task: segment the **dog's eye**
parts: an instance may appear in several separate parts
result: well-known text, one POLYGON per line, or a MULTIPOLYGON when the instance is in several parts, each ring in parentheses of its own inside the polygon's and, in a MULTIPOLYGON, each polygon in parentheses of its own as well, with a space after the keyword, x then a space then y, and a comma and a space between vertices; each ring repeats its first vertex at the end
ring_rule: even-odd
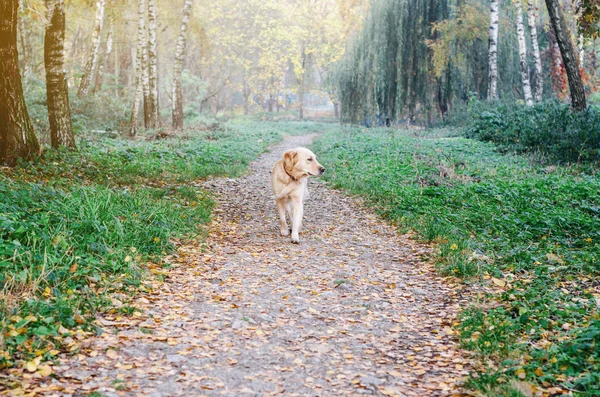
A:
POLYGON ((308 158, 307 161, 313 161, 313 159, 312 158, 308 158))

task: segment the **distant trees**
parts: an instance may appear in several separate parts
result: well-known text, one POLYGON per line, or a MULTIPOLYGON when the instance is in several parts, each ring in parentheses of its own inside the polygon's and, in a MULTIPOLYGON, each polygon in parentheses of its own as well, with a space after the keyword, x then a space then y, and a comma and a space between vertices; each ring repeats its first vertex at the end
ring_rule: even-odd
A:
MULTIPOLYGON (((582 32, 596 32, 598 22, 583 24, 574 6, 566 9, 568 19, 566 24, 558 0, 546 0, 551 24, 543 23, 547 19, 544 8, 542 18, 537 17, 536 0, 511 0, 514 7, 501 6, 499 0, 372 0, 361 31, 354 37, 342 59, 333 70, 336 83, 335 91, 340 98, 342 121, 370 125, 386 125, 392 122, 420 120, 426 122, 445 118, 449 109, 468 102, 473 98, 508 101, 522 99, 528 104, 552 97, 563 99, 567 96, 567 78, 574 110, 585 109, 585 95, 599 90, 600 76, 595 48, 592 41, 579 40, 581 63, 573 51, 572 41, 580 36, 576 29, 579 24, 582 32), (550 76, 553 88, 544 93, 544 76, 550 76), (526 6, 527 24, 524 16, 526 6)), ((592 15, 596 10, 583 0, 578 7, 592 15)))
POLYGON ((17 39, 17 27, 19 0, 2 0, 0 4, 0 164, 14 165, 19 158, 25 158, 39 151, 39 145, 30 120, 24 98, 18 60, 17 39))

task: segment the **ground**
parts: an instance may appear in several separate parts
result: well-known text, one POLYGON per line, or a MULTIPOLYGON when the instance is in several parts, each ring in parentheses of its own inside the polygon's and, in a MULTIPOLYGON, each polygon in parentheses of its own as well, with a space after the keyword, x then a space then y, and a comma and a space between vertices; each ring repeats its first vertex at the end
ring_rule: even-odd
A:
POLYGON ((98 319, 105 333, 93 338, 76 335, 73 341, 80 354, 60 357, 60 364, 54 367, 55 378, 41 385, 36 391, 46 395, 85 395, 93 391, 107 396, 128 395, 170 396, 187 395, 248 395, 331 396, 350 395, 443 396, 460 394, 460 381, 467 373, 468 362, 459 349, 453 325, 457 311, 466 304, 462 287, 436 275, 434 267, 427 261, 430 249, 399 233, 356 200, 329 188, 316 178, 310 181, 300 245, 291 244, 289 238, 279 236, 276 212, 270 186, 270 169, 286 149, 309 145, 313 136, 290 137, 254 162, 248 175, 238 179, 217 178, 206 181, 202 186, 212 192, 218 202, 205 244, 184 244, 168 260, 170 270, 156 269, 155 289, 134 301, 139 309, 129 318, 108 314, 98 319))

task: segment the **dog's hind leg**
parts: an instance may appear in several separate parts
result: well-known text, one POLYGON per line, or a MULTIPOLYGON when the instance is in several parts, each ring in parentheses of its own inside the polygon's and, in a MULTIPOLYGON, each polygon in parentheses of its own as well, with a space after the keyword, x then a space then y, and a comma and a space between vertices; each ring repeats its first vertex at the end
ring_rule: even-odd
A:
POLYGON ((286 205, 283 200, 277 200, 276 203, 279 216, 280 224, 280 234, 283 236, 287 236, 289 235, 289 231, 288 226, 286 220, 286 205))
POLYGON ((292 243, 299 243, 300 239, 299 238, 299 229, 300 231, 303 215, 303 204, 301 200, 297 200, 292 206, 291 216, 292 224, 292 232, 291 239, 292 243))

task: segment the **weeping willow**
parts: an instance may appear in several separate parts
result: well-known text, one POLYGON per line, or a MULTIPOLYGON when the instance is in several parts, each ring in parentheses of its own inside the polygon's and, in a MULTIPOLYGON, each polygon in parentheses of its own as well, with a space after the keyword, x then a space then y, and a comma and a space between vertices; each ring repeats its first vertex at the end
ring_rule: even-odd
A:
MULTIPOLYGON (((489 19, 486 0, 372 0, 370 10, 364 22, 362 30, 348 46, 345 57, 338 63, 334 78, 340 102, 342 122, 375 126, 389 125, 403 120, 431 122, 442 118, 454 106, 467 101, 473 96, 485 98, 487 94, 487 32, 489 19), (446 53, 442 62, 435 58, 433 48, 444 41, 448 42, 443 49, 446 53)), ((499 73, 498 88, 502 99, 518 98, 521 90, 518 51, 514 14, 509 2, 502 2, 499 37, 498 52, 499 59, 498 68, 499 73)))

